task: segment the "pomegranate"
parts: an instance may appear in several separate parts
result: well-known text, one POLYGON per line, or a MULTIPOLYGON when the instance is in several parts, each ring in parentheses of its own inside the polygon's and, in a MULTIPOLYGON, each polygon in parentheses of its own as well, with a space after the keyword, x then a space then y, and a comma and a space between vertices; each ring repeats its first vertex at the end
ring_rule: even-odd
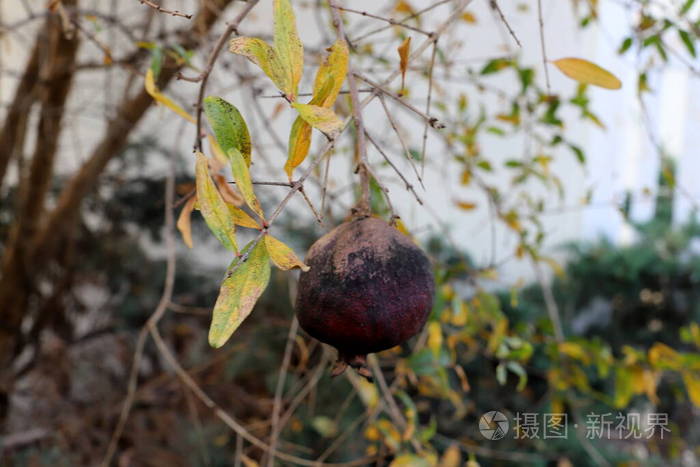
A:
POLYGON ((366 365, 366 355, 399 345, 419 332, 424 325, 431 310, 434 292, 434 282, 428 258, 409 238, 380 219, 367 217, 342 224, 315 242, 310 249, 305 260, 311 269, 300 276, 296 306, 297 317, 303 329, 317 339, 338 349, 338 362, 332 374, 341 374, 348 365, 368 378, 372 375, 366 365))

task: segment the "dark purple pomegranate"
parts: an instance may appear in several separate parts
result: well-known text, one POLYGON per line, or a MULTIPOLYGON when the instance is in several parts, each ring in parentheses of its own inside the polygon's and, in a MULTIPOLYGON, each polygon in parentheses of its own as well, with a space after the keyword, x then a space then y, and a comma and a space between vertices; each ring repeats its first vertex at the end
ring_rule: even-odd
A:
POLYGON ((378 218, 362 218, 342 224, 316 241, 309 251, 305 260, 310 270, 300 275, 296 308, 299 323, 306 332, 321 341, 337 348, 340 359, 333 373, 338 375, 349 365, 365 376, 371 376, 366 364, 366 354, 387 349, 400 344, 419 332, 424 325, 431 310, 434 292, 434 282, 428 258, 409 238, 378 218))

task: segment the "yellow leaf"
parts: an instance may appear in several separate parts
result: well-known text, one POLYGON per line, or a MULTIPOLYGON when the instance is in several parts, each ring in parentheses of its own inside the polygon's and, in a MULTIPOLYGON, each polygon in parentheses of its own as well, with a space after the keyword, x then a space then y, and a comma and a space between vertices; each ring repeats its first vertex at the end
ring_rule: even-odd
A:
POLYGON ((608 89, 617 89, 621 88, 622 84, 618 78, 610 72, 587 60, 576 58, 563 58, 552 62, 558 69, 567 76, 581 83, 589 84, 608 89))
POLYGON ((660 342, 655 342, 648 352, 648 357, 649 361, 652 366, 660 369, 679 370, 683 364, 682 357, 679 353, 670 347, 660 342))
POLYGON ((256 221, 243 210, 229 204, 228 208, 233 218, 235 224, 244 227, 255 229, 260 229, 260 224, 256 221))
POLYGON ((696 407, 700 407, 700 373, 687 370, 682 372, 682 377, 688 392, 689 398, 696 407))
POLYGON ((587 365, 590 364, 590 357, 586 350, 579 344, 574 342, 566 341, 558 344, 558 348, 559 352, 570 357, 580 361, 587 365))
POLYGON ((462 173, 460 179, 460 183, 463 185, 469 185, 471 181, 472 176, 472 172, 468 169, 465 169, 462 173))
POLYGON ((303 69, 303 46, 297 34, 296 23, 294 12, 289 0, 274 0, 274 47, 280 61, 288 74, 290 89, 282 89, 291 101, 295 101, 299 82, 301 78, 303 69))
POLYGON ((182 209, 178 218, 176 225, 182 236, 184 243, 190 248, 194 247, 193 246, 191 231, 191 215, 196 202, 196 196, 191 196, 182 209))
MULTIPOLYGON (((316 75, 313 92, 313 97, 308 104, 331 108, 336 100, 346 76, 348 63, 348 46, 344 40, 337 40, 329 49, 329 54, 319 68, 316 75)), ((293 170, 303 162, 308 154, 312 138, 311 127, 303 118, 299 117, 294 122, 290 134, 288 148, 288 158, 284 168, 289 178, 291 179, 293 170)))
POLYGON ((441 350, 443 339, 442 330, 439 322, 435 321, 431 321, 428 326, 428 338, 427 343, 428 347, 431 351, 435 357, 439 356, 441 350))
POLYGON ((267 286, 270 276, 270 269, 269 258, 266 248, 260 242, 252 248, 246 261, 240 264, 241 258, 236 258, 229 268, 233 272, 223 281, 214 309, 208 337, 209 343, 213 348, 219 348, 226 342, 250 313, 258 299, 267 286))
POLYGON ((221 174, 215 174, 213 178, 222 197, 225 202, 239 207, 243 205, 244 201, 240 194, 234 191, 229 184, 221 174))
POLYGON ((440 460, 439 467, 459 467, 461 464, 461 454, 459 446, 456 444, 451 444, 445 451, 442 456, 440 460))
POLYGON ((434 459, 430 453, 425 453, 421 455, 406 453, 395 457, 393 461, 389 465, 389 467, 431 467, 435 466, 437 459, 434 459))
POLYGON ((395 11, 408 14, 413 15, 415 14, 415 10, 413 8, 409 3, 404 0, 399 0, 396 5, 395 7, 395 11))
POLYGON ((395 221, 395 228, 400 232, 410 238, 412 238, 412 236, 410 232, 403 221, 402 220, 397 218, 395 221))
POLYGON ((196 123, 196 120, 172 100, 160 92, 155 83, 152 69, 149 68, 146 73, 144 85, 145 85, 145 89, 150 96, 160 104, 167 107, 183 118, 192 123, 196 123))
POLYGON ((487 348, 489 353, 495 353, 501 343, 506 335, 508 330, 508 318, 501 318, 493 324, 493 330, 488 340, 487 348))
POLYGON ((380 433, 376 427, 369 425, 371 426, 367 427, 364 433, 365 438, 370 441, 378 441, 380 438, 380 433))
POLYGON ((302 119, 304 120, 313 127, 321 131, 332 138, 336 136, 341 129, 343 128, 344 124, 331 109, 315 105, 294 103, 292 105, 298 112, 302 119))
POLYGON ((398 48, 398 52, 400 59, 400 68, 402 79, 402 83, 401 88, 404 89, 405 80, 405 76, 407 69, 410 50, 411 37, 409 35, 402 43, 398 48))
POLYGON ((519 220, 519 216, 517 212, 512 209, 503 215, 503 219, 508 226, 512 229, 518 232, 522 231, 522 225, 519 220))
POLYGON ((288 147, 288 158, 284 168, 290 180, 291 180, 294 169, 304 161, 308 153, 311 142, 311 126, 299 116, 295 120, 291 128, 288 147))
POLYGON ((465 210, 472 210, 476 208, 477 206, 475 203, 462 201, 456 201, 456 204, 460 209, 465 210))
POLYGON ((475 24, 476 22, 476 17, 470 12, 464 12, 461 17, 462 20, 466 22, 471 24, 475 24))
POLYGON ((274 48, 260 39, 247 37, 238 37, 231 40, 229 44, 229 51, 236 54, 243 55, 261 68, 264 73, 271 79, 277 88, 286 94, 291 94, 291 77, 274 48))
POLYGON ((228 162, 226 156, 217 142, 213 135, 209 134, 208 133, 207 138, 209 142, 211 150, 214 155, 216 161, 220 163, 223 168, 228 162))
POLYGON ((228 155, 231 165, 231 169, 238 188, 247 204, 261 219, 264 219, 264 215, 261 207, 255 195, 247 164, 240 152, 235 148, 233 148, 228 151, 228 155))
POLYGON ((463 367, 459 365, 454 365, 454 369, 459 379, 461 388, 463 392, 469 392, 471 388, 465 371, 464 371, 463 367))
POLYGON ((238 250, 235 234, 235 224, 221 195, 212 180, 210 175, 208 163, 208 158, 198 151, 196 157, 196 184, 197 202, 200 210, 207 224, 212 232, 223 245, 228 249, 237 252, 238 250))
POLYGON ((295 254, 292 249, 282 242, 268 234, 266 234, 264 238, 266 248, 273 263, 282 270, 289 270, 298 267, 304 271, 308 271, 310 268, 299 259, 295 254))
POLYGON ((656 389, 658 381, 656 373, 638 365, 632 366, 632 385, 636 394, 645 394, 653 403, 658 404, 658 398, 656 394, 656 389))
MULTIPOLYGON (((389 449, 394 452, 399 449, 401 442, 401 435, 397 428, 388 420, 384 419, 379 419, 375 425, 380 432, 384 441, 384 442, 389 449)), ((413 464, 401 464, 403 463, 393 464, 399 460, 400 455, 389 466, 402 465, 415 465, 413 464)), ((372 385, 372 387, 376 387, 371 383, 367 383, 372 385)))
POLYGON ((329 54, 319 68, 316 75, 313 91, 313 97, 309 104, 319 105, 323 107, 331 107, 334 103, 341 89, 347 75, 348 59, 349 53, 347 43, 343 40, 339 39, 329 49, 329 54))

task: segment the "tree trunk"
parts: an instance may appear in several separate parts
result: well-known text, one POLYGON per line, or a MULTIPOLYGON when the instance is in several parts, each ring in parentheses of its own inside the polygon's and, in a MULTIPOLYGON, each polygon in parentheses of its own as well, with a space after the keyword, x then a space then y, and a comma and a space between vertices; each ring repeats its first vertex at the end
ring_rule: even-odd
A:
MULTIPOLYGON (((45 272, 52 265, 62 246, 72 243, 74 227, 79 216, 82 201, 98 184, 100 175, 110 160, 121 153, 128 141, 129 136, 152 105, 154 101, 142 88, 135 96, 123 103, 107 126, 106 132, 85 163, 62 190, 55 207, 47 216, 43 214, 44 199, 51 178, 57 139, 60 134, 60 116, 56 112, 58 107, 62 112, 72 75, 56 83, 52 83, 47 91, 38 130, 38 142, 27 180, 20 187, 23 194, 16 222, 9 239, 2 262, 2 276, 0 280, 0 366, 3 370, 0 376, 0 426, 5 421, 7 409, 7 400, 13 385, 12 362, 22 349, 21 324, 29 309, 30 301, 40 298, 37 293, 38 280, 46 278, 45 272), (44 110, 50 110, 53 121, 48 120, 44 110), (46 142, 44 134, 55 139, 46 142)), ((216 10, 203 6, 187 31, 183 31, 181 45, 186 49, 194 49, 205 38, 220 15, 233 0, 224 0, 216 10)), ((169 62, 161 71, 160 84, 164 89, 183 67, 169 62)), ((68 52, 69 43, 54 49, 62 56, 53 58, 65 65, 68 52)), ((60 28, 59 18, 51 16, 49 21, 53 28, 60 28)), ((58 35, 64 41, 63 34, 58 35)))

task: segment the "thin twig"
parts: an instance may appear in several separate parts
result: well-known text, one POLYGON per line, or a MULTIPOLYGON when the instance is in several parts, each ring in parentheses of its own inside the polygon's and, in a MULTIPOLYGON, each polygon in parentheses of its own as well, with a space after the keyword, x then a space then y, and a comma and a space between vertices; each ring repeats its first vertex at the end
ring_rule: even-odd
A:
POLYGON ((216 61, 221 51, 231 35, 237 33, 237 29, 240 23, 250 12, 256 5, 259 0, 249 0, 244 8, 234 20, 228 24, 225 30, 219 38, 207 61, 206 67, 199 77, 201 80, 196 106, 196 135, 195 146, 197 150, 202 151, 202 101, 203 101, 207 83, 216 61))
POLYGON ((537 258, 533 258, 532 260, 537 279, 543 294, 546 309, 552 324, 557 342, 562 342, 564 339, 559 310, 551 288, 551 284, 548 283, 542 270, 541 265, 537 258))
POLYGON ((396 94, 386 89, 381 85, 366 77, 357 73, 354 73, 355 76, 368 84, 381 93, 390 97, 407 109, 419 116, 434 129, 443 129, 445 126, 438 119, 427 114, 417 108, 396 94))
MULTIPOLYGON (((253 435, 215 402, 211 399, 181 366, 177 360, 163 340, 157 328, 158 327, 151 327, 150 332, 158 349, 161 354, 173 369, 182 382, 189 387, 197 398, 231 429, 244 439, 267 453, 270 453, 270 447, 265 443, 253 435)), ((275 451, 275 457, 282 460, 304 466, 318 466, 316 462, 279 451, 275 451)), ((324 464, 328 466, 336 465, 341 466, 366 465, 368 458, 364 458, 353 461, 339 464, 324 464)))
POLYGON ((518 46, 522 48, 521 42, 519 40, 517 36, 507 20, 496 0, 489 0, 489 4, 493 11, 495 11, 499 16, 504 25, 505 25, 511 36, 515 41, 518 46))
POLYGON ((176 247, 174 233, 175 222, 173 212, 175 178, 174 165, 171 157, 170 167, 166 181, 165 196, 165 220, 164 235, 166 246, 167 256, 166 273, 163 291, 159 302, 154 312, 139 333, 128 383, 128 392, 116 427, 110 440, 107 451, 101 465, 104 467, 108 467, 116 450, 117 444, 124 430, 136 393, 138 377, 138 371, 140 367, 148 330, 154 327, 163 316, 171 302, 174 284, 176 260, 175 251, 176 247))
MULTIPOLYGON (((398 138, 406 156, 407 160, 411 166, 420 184, 425 190, 425 186, 423 184, 422 178, 417 169, 413 161, 413 158, 410 151, 407 146, 400 132, 399 132, 397 124, 394 119, 389 110, 384 98, 383 94, 379 96, 380 102, 389 121, 394 131, 398 138)), ((427 121, 426 124, 427 127, 427 121)))
MULTIPOLYGON (((432 51, 428 74, 428 89, 425 113, 429 116, 431 106, 433 86, 433 74, 437 51, 437 41, 433 43, 433 51, 432 51)), ((424 175, 425 166, 428 131, 429 122, 425 122, 422 140, 421 157, 421 180, 424 175)))
POLYGON ((537 0, 538 17, 539 29, 539 33, 542 56, 542 60, 545 76, 547 92, 549 94, 551 94, 551 87, 549 73, 547 64, 548 62, 546 50, 545 36, 544 31, 544 26, 541 0, 537 0))
POLYGON ((280 432, 279 419, 282 402, 284 387, 294 345, 294 341, 298 331, 298 320, 294 317, 291 323, 288 334, 283 358, 279 373, 276 387, 271 420, 270 453, 268 464, 271 467, 273 466, 279 432, 280 432))
MULTIPOLYGON (((258 96, 259 98, 270 99, 282 99, 286 97, 282 94, 277 94, 273 95, 262 95, 258 96)), ((372 93, 375 91, 372 89, 358 89, 358 93, 372 93)), ((297 97, 313 97, 313 93, 307 93, 301 93, 297 94, 297 97)), ((338 94, 343 95, 350 94, 349 90, 340 90, 338 94)))
MULTIPOLYGON (((357 132, 357 144, 359 160, 358 172, 360 177, 360 184, 361 192, 360 199, 356 207, 358 215, 368 215, 371 213, 370 200, 370 192, 366 145, 365 136, 364 125, 362 117, 362 108, 360 104, 357 85, 351 61, 348 61, 347 80, 351 96, 352 112, 357 132)), ((329 4, 332 10, 333 24, 336 29, 339 40, 348 40, 344 30, 344 27, 340 12, 334 0, 329 0, 329 4)))
POLYGON ((417 32, 427 36, 431 34, 430 33, 421 29, 404 23, 405 20, 401 21, 394 20, 393 18, 387 18, 366 12, 345 7, 337 6, 335 8, 342 11, 356 14, 375 19, 386 22, 393 26, 397 26, 417 32))
MULTIPOLYGON (((422 15, 427 12, 442 5, 451 1, 452 0, 441 0, 429 6, 409 15, 402 19, 398 21, 398 25, 403 26, 405 22, 422 15)), ((380 32, 382 32, 392 27, 392 25, 387 25, 368 32, 352 40, 353 43, 358 42, 380 32)))
MULTIPOLYGON (((388 408, 388 413, 396 425, 403 429, 407 428, 407 422, 398 406, 388 385, 385 379, 382 371, 378 363, 376 355, 370 355, 369 362, 371 368, 385 400, 388 408)), ((421 447, 416 439, 412 437, 411 441, 412 445, 416 451, 420 451, 421 447)))
MULTIPOLYGON (((270 181, 252 181, 251 183, 254 185, 276 186, 292 188, 294 184, 294 182, 290 182, 270 181)), ((236 184, 236 181, 228 181, 229 184, 236 184)))
POLYGON ((170 10, 163 8, 159 5, 149 0, 137 0, 143 5, 145 5, 161 13, 168 14, 174 16, 182 17, 188 19, 192 18, 192 14, 185 14, 180 12, 176 10, 170 10))
POLYGON ((413 186, 405 177, 401 172, 391 160, 385 152, 374 139, 369 132, 366 132, 367 139, 371 142, 374 147, 378 150, 385 160, 394 170, 401 179, 405 183, 406 189, 410 191, 414 196, 419 204, 423 205, 423 202, 419 196, 416 192, 413 186))

